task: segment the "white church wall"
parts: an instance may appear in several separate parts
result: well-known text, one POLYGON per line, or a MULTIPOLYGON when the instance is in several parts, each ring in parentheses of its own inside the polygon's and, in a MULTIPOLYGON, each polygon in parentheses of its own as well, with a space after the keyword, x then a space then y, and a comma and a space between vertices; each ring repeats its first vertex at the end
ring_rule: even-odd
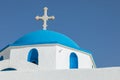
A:
MULTIPOLYGON (((55 46, 53 45, 30 45, 32 46, 27 46, 15 47, 11 49, 10 54, 10 64, 18 68, 20 67, 21 68, 23 66, 24 67, 27 62, 28 64, 28 61, 27 60, 29 51, 34 48, 38 50, 39 56, 39 65, 36 66, 40 68, 39 69, 43 70, 46 69, 55 69, 55 54, 56 50, 55 52, 55 46), (23 63, 24 65, 22 65, 23 63)), ((24 68, 23 69, 24 71, 24 68)))
POLYGON ((91 58, 90 54, 88 54, 84 52, 80 51, 70 48, 60 45, 57 46, 56 59, 56 69, 69 69, 70 61, 69 63, 70 55, 73 51, 77 56, 78 58, 78 64, 79 68, 92 68, 92 65, 94 65, 91 58))
POLYGON ((56 50, 56 46, 51 44, 52 45, 40 45, 42 46, 38 48, 39 50, 39 55, 40 53, 39 60, 39 68, 42 70, 48 70, 46 69, 50 70, 48 69, 52 70, 50 69, 55 69, 55 61, 56 63, 55 58, 55 56, 56 52, 55 54, 56 50))
POLYGON ((7 48, 0 52, 0 56, 3 56, 5 60, 6 59, 9 59, 10 55, 10 51, 11 47, 7 47, 7 48))
POLYGON ((69 69, 69 67, 70 61, 69 63, 70 54, 73 52, 77 55, 78 59, 78 64, 79 68, 92 68, 93 62, 92 64, 92 60, 89 54, 86 53, 72 48, 66 47, 62 45, 58 44, 38 44, 40 45, 35 45, 19 46, 12 46, 7 50, 7 48, 4 52, 3 50, 3 54, 7 54, 5 53, 7 52, 8 56, 10 53, 10 66, 12 66, 12 67, 17 69, 18 70, 29 70, 33 68, 39 68, 40 70, 44 70, 59 69, 69 69), (35 49, 34 48, 38 50, 39 58, 39 63, 38 65, 31 63, 27 61, 28 57, 28 55, 31 49, 35 49), (6 51, 11 51, 9 52, 6 51))
POLYGON ((0 72, 0 80, 120 80, 120 68, 110 68, 106 69, 102 68, 103 69, 87 69, 71 70, 52 70, 40 71, 42 70, 34 71, 29 71, 25 72, 21 71, 21 72, 14 71, 10 72, 12 71, 7 72, 9 71, 0 72))
POLYGON ((0 70, 4 69, 8 67, 11 67, 9 66, 10 62, 9 64, 10 61, 8 59, 6 60, 0 61, 0 70))

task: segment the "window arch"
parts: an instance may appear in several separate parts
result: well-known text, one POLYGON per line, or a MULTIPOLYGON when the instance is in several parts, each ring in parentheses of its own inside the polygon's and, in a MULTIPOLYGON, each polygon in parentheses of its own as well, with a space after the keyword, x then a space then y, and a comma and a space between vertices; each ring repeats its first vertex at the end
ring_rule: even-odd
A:
POLYGON ((35 49, 31 49, 28 54, 28 57, 27 61, 38 65, 38 53, 37 49, 33 48, 35 49))
POLYGON ((76 54, 72 52, 70 55, 70 69, 78 69, 78 58, 76 54))
POLYGON ((2 56, 0 56, 0 61, 4 60, 4 57, 2 56))
POLYGON ((13 68, 6 68, 2 70, 0 71, 15 71, 17 69, 13 68))

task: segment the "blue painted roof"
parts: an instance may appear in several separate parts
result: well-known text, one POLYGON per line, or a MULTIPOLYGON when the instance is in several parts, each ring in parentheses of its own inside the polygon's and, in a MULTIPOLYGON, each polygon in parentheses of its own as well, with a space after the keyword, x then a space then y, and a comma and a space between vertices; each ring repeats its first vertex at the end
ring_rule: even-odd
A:
POLYGON ((13 43, 12 45, 24 45, 39 44, 46 44, 53 43, 57 43, 70 47, 77 49, 80 49, 80 47, 71 39, 63 34, 57 32, 46 30, 38 30, 40 31, 32 32, 30 33, 25 35, 13 43))
POLYGON ((10 45, 13 46, 27 45, 38 44, 48 44, 57 43, 70 47, 75 49, 80 50, 87 52, 89 51, 87 51, 82 49, 71 39, 63 34, 56 32, 48 30, 40 30, 38 31, 32 32, 28 34, 25 35, 16 41, 12 44, 10 45))

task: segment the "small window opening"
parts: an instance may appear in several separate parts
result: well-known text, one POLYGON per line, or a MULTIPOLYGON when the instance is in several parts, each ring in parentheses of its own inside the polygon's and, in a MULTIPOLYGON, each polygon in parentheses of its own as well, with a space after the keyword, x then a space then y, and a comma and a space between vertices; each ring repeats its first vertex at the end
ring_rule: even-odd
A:
POLYGON ((4 57, 2 56, 0 56, 0 61, 4 60, 4 57))
POLYGON ((37 49, 31 49, 28 54, 28 58, 27 61, 35 64, 38 65, 38 53, 37 49))

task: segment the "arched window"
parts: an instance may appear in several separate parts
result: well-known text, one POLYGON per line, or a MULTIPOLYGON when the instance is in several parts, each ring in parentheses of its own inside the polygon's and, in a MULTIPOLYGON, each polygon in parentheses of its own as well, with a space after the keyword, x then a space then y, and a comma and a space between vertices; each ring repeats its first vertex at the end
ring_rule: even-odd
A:
POLYGON ((31 49, 28 54, 28 60, 27 61, 38 65, 38 53, 37 49, 31 49))
POLYGON ((77 69, 78 67, 78 58, 76 54, 75 53, 71 53, 70 56, 70 69, 77 69))
POLYGON ((0 56, 0 61, 4 60, 4 57, 2 56, 0 56))
POLYGON ((15 71, 17 69, 13 68, 6 68, 2 70, 0 71, 15 71))

